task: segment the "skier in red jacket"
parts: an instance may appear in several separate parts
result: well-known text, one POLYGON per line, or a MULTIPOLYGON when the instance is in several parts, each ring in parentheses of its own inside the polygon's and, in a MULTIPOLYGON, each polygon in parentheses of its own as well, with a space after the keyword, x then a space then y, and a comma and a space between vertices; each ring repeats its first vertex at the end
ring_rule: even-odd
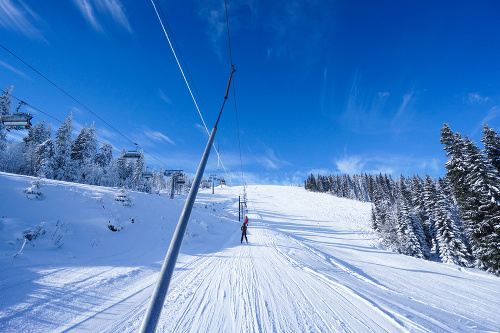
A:
POLYGON ((248 244, 248 240, 246 235, 247 229, 247 225, 245 221, 241 227, 242 234, 240 243, 242 243, 243 239, 243 236, 248 244))

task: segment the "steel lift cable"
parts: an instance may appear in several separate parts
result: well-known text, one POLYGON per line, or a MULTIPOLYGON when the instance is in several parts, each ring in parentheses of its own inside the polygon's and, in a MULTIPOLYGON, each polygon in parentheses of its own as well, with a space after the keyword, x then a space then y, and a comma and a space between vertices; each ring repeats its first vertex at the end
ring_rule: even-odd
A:
MULTIPOLYGON (((204 126, 208 135, 210 135, 210 131, 209 131, 201 112, 185 74, 180 63, 177 55, 170 39, 169 35, 166 30, 162 20, 160 16, 156 6, 153 0, 151 0, 154 9, 163 31, 166 37, 175 59, 188 89, 196 108, 204 126)), ((219 159, 221 158, 214 143, 213 147, 219 159)), ((221 159, 221 164, 226 174, 229 178, 229 176, 223 163, 221 159)), ((158 1, 158 6, 162 12, 161 7, 158 1)), ((166 20, 165 15, 163 20, 167 21, 166 20)), ((231 65, 233 70, 234 66, 231 65)))
POLYGON ((202 112, 208 120, 209 124, 210 123, 212 122, 209 115, 206 113, 204 104, 202 99, 198 91, 195 83, 193 78, 192 77, 188 67, 186 61, 185 61, 180 48, 177 43, 177 42, 168 22, 165 15, 160 3, 159 0, 156 0, 158 7, 164 22, 170 34, 169 35, 171 38, 175 47, 178 51, 178 54, 180 59, 184 65, 184 68, 186 72, 190 82, 192 83, 193 89, 200 102, 201 106, 201 110, 202 112))
MULTIPOLYGON (((244 184, 245 183, 244 178, 243 168, 242 157, 241 146, 240 135, 238 117, 237 107, 236 92, 235 83, 234 81, 232 86, 233 90, 233 95, 235 108, 236 122, 237 131, 238 143, 240 162, 241 174, 242 180, 242 184, 244 184)), ((228 11, 227 4, 227 0, 225 0, 224 5, 225 3, 226 22, 228 38, 228 44, 231 66, 233 66, 232 53, 230 34, 229 24, 228 11)))

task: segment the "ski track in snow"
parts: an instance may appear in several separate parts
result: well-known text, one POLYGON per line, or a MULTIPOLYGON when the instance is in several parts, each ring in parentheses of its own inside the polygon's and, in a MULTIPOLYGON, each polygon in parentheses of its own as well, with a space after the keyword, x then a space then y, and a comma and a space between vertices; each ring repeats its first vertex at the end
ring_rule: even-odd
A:
MULTIPOLYGON (((272 186, 249 186, 248 191, 249 219, 248 244, 240 244, 237 197, 242 188, 217 188, 215 196, 208 191, 200 191, 158 325, 158 332, 468 332, 500 332, 498 308, 500 304, 500 278, 479 271, 420 260, 385 251, 369 228, 371 205, 316 193, 310 193, 300 188, 272 186)), ((90 212, 87 221, 99 219, 104 210, 118 221, 124 221, 132 211, 138 222, 116 233, 94 229, 79 247, 68 242, 67 246, 75 251, 68 259, 64 248, 48 252, 47 264, 29 260, 45 252, 29 252, 29 247, 17 261, 7 256, 0 261, 4 270, 0 277, 0 332, 136 332, 140 327, 176 222, 183 204, 182 197, 170 201, 134 192, 137 205, 127 211, 113 204, 113 190, 79 185, 69 185, 52 181, 47 183, 47 202, 51 194, 66 195, 68 186, 76 199, 83 190, 99 193, 97 205, 87 193, 83 204, 90 212), (141 204, 153 200, 164 203, 169 212, 141 208, 141 204), (98 248, 94 250, 95 239, 101 239, 98 248), (148 226, 145 220, 158 221, 148 226), (121 248, 123 241, 130 246, 121 248)), ((0 181, 20 182, 29 183, 24 177, 0 175, 0 181)), ((73 223, 73 235, 84 237, 73 223)), ((55 204, 45 203, 52 211, 57 205, 58 199, 55 204)))

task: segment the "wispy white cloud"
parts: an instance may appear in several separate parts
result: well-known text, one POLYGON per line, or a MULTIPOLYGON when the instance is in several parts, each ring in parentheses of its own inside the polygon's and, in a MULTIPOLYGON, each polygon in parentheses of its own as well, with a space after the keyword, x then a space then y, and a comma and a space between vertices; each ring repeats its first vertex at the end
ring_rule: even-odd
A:
POLYGON ((37 14, 28 6, 23 1, 1 0, 0 3, 0 26, 4 27, 4 28, 19 32, 32 39, 44 39, 42 32, 33 24, 41 21, 37 14))
POLYGON ((360 156, 348 156, 350 157, 345 157, 341 159, 335 160, 335 162, 338 172, 348 174, 359 174, 363 172, 363 169, 366 163, 360 156))
POLYGON ((402 101, 395 116, 391 122, 392 129, 394 133, 398 134, 406 130, 413 122, 413 117, 414 113, 411 107, 415 100, 414 94, 416 93, 413 88, 407 93, 402 96, 402 101))
POLYGON ((363 84, 361 83, 360 74, 356 72, 352 80, 352 84, 350 85, 345 105, 345 109, 342 115, 343 122, 352 130, 362 133, 377 133, 381 131, 387 131, 387 111, 385 108, 389 93, 385 92, 379 92, 375 94, 369 92, 363 88, 363 84))
POLYGON ((0 66, 2 66, 16 74, 24 78, 32 80, 31 79, 31 78, 23 72, 4 62, 0 60, 0 66))
POLYGON ((102 138, 103 140, 101 141, 117 141, 121 139, 122 138, 117 132, 111 131, 101 126, 99 127, 98 127, 96 133, 97 131, 98 136, 102 138))
POLYGON ((362 174, 366 173, 371 174, 390 174, 394 176, 401 174, 411 176, 411 174, 407 174, 407 170, 415 170, 415 166, 419 166, 417 168, 422 176, 427 173, 437 175, 440 171, 440 166, 439 162, 436 158, 418 157, 394 154, 385 154, 381 153, 376 155, 357 155, 345 156, 341 158, 332 160, 338 169, 335 173, 356 174, 362 174))
POLYGON ((209 133, 208 133, 206 128, 201 124, 197 123, 196 124, 195 122, 194 127, 197 129, 206 137, 208 138, 209 137, 209 133))
POLYGON ((23 131, 17 131, 13 130, 15 131, 9 131, 6 136, 8 141, 19 142, 20 142, 27 136, 27 132, 23 131))
POLYGON ((412 89, 411 91, 403 95, 403 100, 398 110, 396 117, 399 117, 404 116, 404 115, 406 112, 409 104, 412 99, 414 92, 412 89))
POLYGON ((158 92, 161 99, 167 104, 172 104, 172 100, 167 96, 164 93, 161 89, 158 89, 158 92))
POLYGON ((256 157, 256 161, 264 167, 265 169, 270 170, 278 170, 282 168, 283 166, 290 165, 290 163, 281 158, 277 156, 276 155, 273 149, 269 148, 264 148, 265 154, 260 156, 256 157))
POLYGON ((329 175, 335 173, 336 173, 336 171, 324 168, 319 168, 321 169, 312 169, 306 172, 301 174, 302 177, 306 177, 310 175, 311 174, 315 175, 319 174, 324 175, 329 175))
MULTIPOLYGON (((201 6, 198 10, 198 13, 201 19, 207 22, 208 26, 205 32, 211 44, 216 55, 222 60, 223 52, 225 52, 226 42, 227 37, 226 24, 225 7, 223 2, 215 1, 207 1, 209 0, 199 2, 201 6)), ((232 10, 240 4, 230 3, 228 10, 232 10)))
POLYGON ((130 33, 132 33, 132 29, 125 13, 124 7, 120 1, 121 0, 73 0, 76 6, 89 24, 98 32, 105 32, 103 24, 104 17, 110 17, 117 24, 121 26, 130 33))
POLYGON ((468 95, 468 99, 469 103, 474 104, 483 104, 491 100, 490 99, 490 98, 486 96, 482 97, 479 93, 475 92, 477 93, 469 93, 468 95))
POLYGON ((144 125, 141 130, 136 131, 131 137, 133 142, 137 142, 139 146, 146 147, 152 147, 160 143, 167 143, 172 145, 176 145, 175 144, 174 140, 173 140, 163 133, 151 129, 144 125))
POLYGON ((164 142, 169 143, 173 145, 175 145, 175 142, 167 136, 162 133, 158 131, 154 131, 148 128, 146 128, 144 132, 145 137, 153 141, 161 143, 164 142))
POLYGON ((422 161, 420 165, 420 168, 424 170, 431 170, 435 172, 438 172, 439 170, 438 160, 434 158, 427 161, 422 161))
MULTIPOLYGON (((77 107, 73 106, 72 108, 71 106, 71 111, 73 114, 80 115, 84 113, 84 112, 77 107)), ((73 120, 73 124, 75 122, 74 118, 73 120)))
POLYGON ((486 123, 486 124, 492 120, 500 116, 500 106, 495 106, 491 108, 490 108, 487 114, 482 121, 480 125, 480 127, 482 127, 482 123, 486 123))
POLYGON ((104 30, 98 21, 95 13, 94 8, 90 2, 91 1, 85 0, 74 0, 75 4, 89 24, 96 30, 102 32, 104 32, 104 30))

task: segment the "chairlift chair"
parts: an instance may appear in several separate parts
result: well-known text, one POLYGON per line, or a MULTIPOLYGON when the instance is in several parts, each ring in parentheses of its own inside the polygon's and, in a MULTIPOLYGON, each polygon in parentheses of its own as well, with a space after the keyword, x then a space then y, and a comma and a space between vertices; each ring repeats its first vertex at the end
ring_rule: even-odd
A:
POLYGON ((136 145, 136 149, 134 150, 130 150, 125 153, 123 157, 129 159, 139 159, 141 155, 140 152, 137 151, 137 144, 134 145, 136 145))
POLYGON ((185 183, 185 179, 184 176, 180 175, 178 175, 177 178, 176 182, 179 184, 183 184, 185 183))
POLYGON ((152 171, 147 171, 147 169, 144 173, 143 171, 142 177, 146 179, 149 179, 153 177, 153 175, 152 171))
POLYGON ((18 130, 31 128, 32 125, 30 121, 33 117, 31 114, 23 112, 18 112, 20 107, 27 103, 20 101, 18 106, 15 112, 11 114, 3 115, 1 118, 2 123, 8 130, 13 129, 18 130))

